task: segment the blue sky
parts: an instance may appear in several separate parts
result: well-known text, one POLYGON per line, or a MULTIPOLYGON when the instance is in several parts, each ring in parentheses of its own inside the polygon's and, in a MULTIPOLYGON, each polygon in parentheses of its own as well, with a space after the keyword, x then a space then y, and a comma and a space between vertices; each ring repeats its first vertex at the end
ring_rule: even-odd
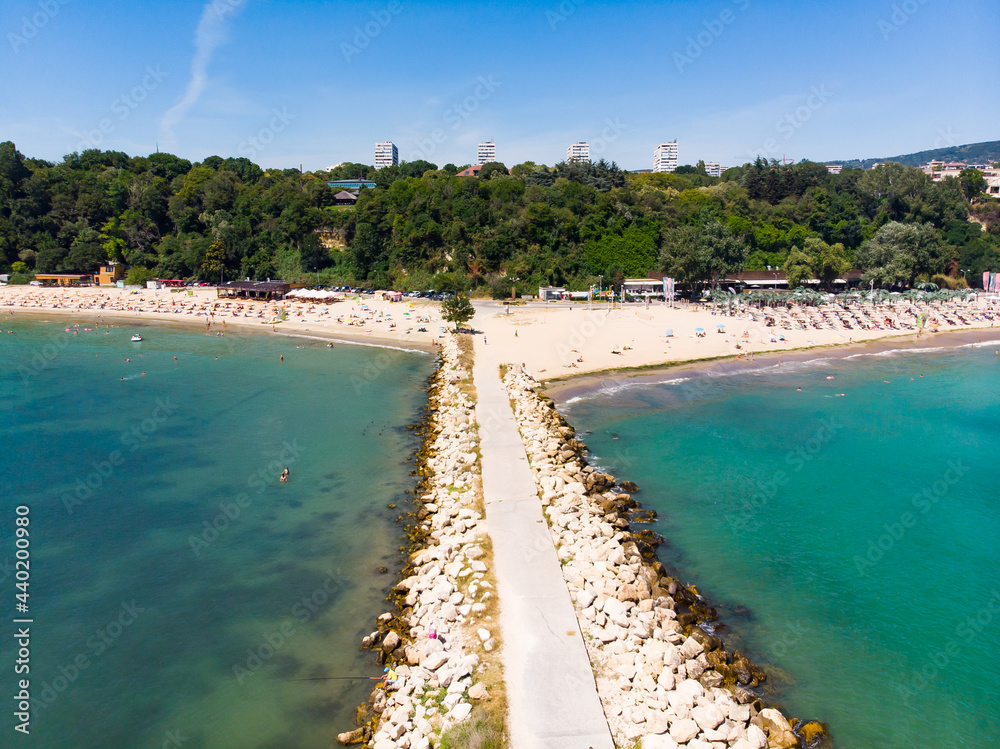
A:
POLYGON ((775 158, 826 160, 886 156, 944 146, 1000 139, 1000 97, 996 97, 995 51, 1000 32, 1000 0, 921 0, 813 3, 737 0, 710 2, 600 2, 593 0, 453 4, 399 0, 369 3, 233 0, 114 3, 107 0, 5 0, 0 9, 0 140, 13 140, 25 155, 55 160, 92 146, 142 156, 159 148, 195 161, 210 155, 246 156, 263 166, 319 169, 344 161, 372 162, 374 141, 393 140, 402 159, 461 164, 474 162, 478 141, 495 139, 498 158, 509 166, 527 160, 554 165, 573 141, 590 141, 593 153, 629 169, 651 168, 653 149, 660 141, 678 139, 681 164, 704 159, 734 166, 759 155, 775 158))

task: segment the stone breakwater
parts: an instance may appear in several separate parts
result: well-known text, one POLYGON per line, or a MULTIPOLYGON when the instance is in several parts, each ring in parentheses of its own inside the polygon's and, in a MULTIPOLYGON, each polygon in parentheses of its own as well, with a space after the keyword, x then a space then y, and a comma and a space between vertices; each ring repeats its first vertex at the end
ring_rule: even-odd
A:
MULTIPOLYGON (((822 725, 787 719, 779 710, 764 706, 753 690, 766 676, 741 654, 725 652, 717 639, 696 624, 715 615, 694 589, 668 577, 653 552, 649 531, 630 532, 629 511, 637 506, 629 494, 616 490, 614 478, 589 466, 583 456, 585 447, 549 400, 537 394, 537 382, 518 367, 509 368, 504 377, 546 515, 585 639, 605 712, 617 745, 632 747, 637 741, 645 749, 758 749, 815 746, 826 738, 822 725)), ((638 490, 624 481, 622 489, 638 490)))
POLYGON ((378 618, 378 628, 363 639, 362 646, 377 650, 379 663, 391 667, 397 676, 394 683, 379 684, 366 707, 371 715, 360 728, 337 736, 342 744, 366 743, 376 749, 428 749, 444 731, 470 718, 475 703, 501 698, 490 694, 480 676, 486 672, 497 645, 491 611, 494 588, 487 566, 490 554, 482 506, 481 475, 473 401, 464 384, 471 381, 456 338, 450 338, 440 349, 440 365, 430 385, 423 446, 417 458, 417 469, 422 478, 417 491, 419 508, 411 535, 419 549, 411 553, 402 578, 393 588, 398 612, 386 612, 378 618))

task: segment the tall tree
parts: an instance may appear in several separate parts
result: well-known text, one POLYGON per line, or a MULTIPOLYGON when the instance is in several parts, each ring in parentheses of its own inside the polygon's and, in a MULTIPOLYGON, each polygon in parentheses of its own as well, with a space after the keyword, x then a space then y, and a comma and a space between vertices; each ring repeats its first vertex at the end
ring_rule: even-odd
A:
POLYGON ((936 230, 929 224, 915 225, 892 222, 880 228, 876 234, 859 248, 855 257, 857 264, 864 272, 864 281, 874 280, 880 286, 902 285, 909 288, 918 275, 930 275, 944 271, 943 244, 936 230))
POLYGON ((467 293, 460 292, 456 295, 445 299, 441 304, 441 313, 444 320, 455 324, 455 333, 459 332, 460 326, 471 320, 475 313, 475 309, 472 304, 467 293))
POLYGON ((804 280, 811 278, 812 274, 812 267, 813 263, 812 259, 805 251, 795 248, 789 254, 785 267, 787 281, 789 289, 799 288, 804 280))
POLYGON ((959 179, 963 193, 968 201, 973 201, 986 191, 987 186, 987 182, 982 172, 977 169, 967 168, 961 171, 959 175, 959 179))

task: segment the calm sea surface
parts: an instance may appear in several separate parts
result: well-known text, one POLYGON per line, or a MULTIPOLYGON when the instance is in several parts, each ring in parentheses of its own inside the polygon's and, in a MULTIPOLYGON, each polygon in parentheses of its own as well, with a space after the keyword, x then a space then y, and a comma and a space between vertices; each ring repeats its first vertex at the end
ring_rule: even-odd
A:
MULTIPOLYGON (((31 692, 34 705, 29 743, 34 747, 330 747, 337 731, 353 728, 353 710, 370 692, 370 680, 314 680, 318 677, 369 676, 382 672, 357 645, 380 611, 391 576, 377 573, 379 565, 395 569, 402 533, 395 521, 412 481, 406 459, 418 443, 406 426, 415 422, 426 399, 423 386, 434 365, 431 356, 408 352, 245 335, 210 335, 154 327, 87 330, 62 321, 27 322, 16 319, 2 323, 15 334, 0 336, 0 411, 5 473, 0 500, 0 560, 13 559, 15 506, 30 507, 31 692), (133 345, 128 336, 138 329, 147 340, 133 345), (277 479, 286 465, 292 472, 287 484, 277 479)), ((13 569, 5 562, 0 569, 0 691, 4 696, 0 745, 14 746, 12 639, 16 604, 13 569)))
POLYGON ((654 528, 668 539, 659 556, 717 605, 730 631, 723 636, 767 667, 777 698, 791 715, 828 721, 840 749, 940 749, 1000 745, 1000 668, 1000 492, 997 488, 997 457, 1000 453, 1000 362, 992 345, 931 352, 890 353, 770 367, 754 372, 691 378, 666 375, 662 384, 615 388, 561 406, 590 448, 594 462, 639 483, 641 502, 661 514, 654 528))

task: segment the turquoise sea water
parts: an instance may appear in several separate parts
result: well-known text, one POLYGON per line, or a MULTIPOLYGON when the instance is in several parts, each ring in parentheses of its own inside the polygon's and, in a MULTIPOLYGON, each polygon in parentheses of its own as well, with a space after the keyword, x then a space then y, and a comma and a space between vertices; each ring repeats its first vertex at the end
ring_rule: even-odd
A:
POLYGON ((689 379, 666 374, 667 384, 611 388, 561 407, 592 450, 592 461, 640 484, 639 501, 661 513, 654 528, 668 539, 659 556, 719 606, 728 642, 744 650, 768 669, 777 698, 791 715, 826 721, 839 749, 938 749, 1000 745, 1000 716, 996 710, 1000 673, 995 664, 1000 645, 1000 496, 996 486, 996 456, 1000 454, 1000 362, 992 345, 933 352, 893 353, 790 364, 689 379))
MULTIPOLYGON (((379 565, 395 569, 402 532, 395 520, 413 483, 407 458, 418 442, 409 430, 426 399, 423 386, 434 365, 432 357, 417 353, 247 335, 218 336, 154 327, 141 328, 145 342, 129 344, 132 327, 69 332, 65 321, 33 322, 5 319, 14 334, 0 336, 0 395, 5 475, 0 503, 0 559, 13 559, 15 505, 30 507, 31 553, 31 689, 34 706, 29 744, 34 747, 330 747, 337 731, 353 728, 353 710, 370 692, 371 681, 301 680, 317 677, 374 675, 382 672, 358 645, 380 611, 391 576, 377 573, 379 565), (285 465, 292 471, 288 483, 277 480, 285 465)), ((0 567, 0 691, 4 696, 1 745, 12 746, 14 677, 11 644, 15 601, 13 570, 0 567)))

